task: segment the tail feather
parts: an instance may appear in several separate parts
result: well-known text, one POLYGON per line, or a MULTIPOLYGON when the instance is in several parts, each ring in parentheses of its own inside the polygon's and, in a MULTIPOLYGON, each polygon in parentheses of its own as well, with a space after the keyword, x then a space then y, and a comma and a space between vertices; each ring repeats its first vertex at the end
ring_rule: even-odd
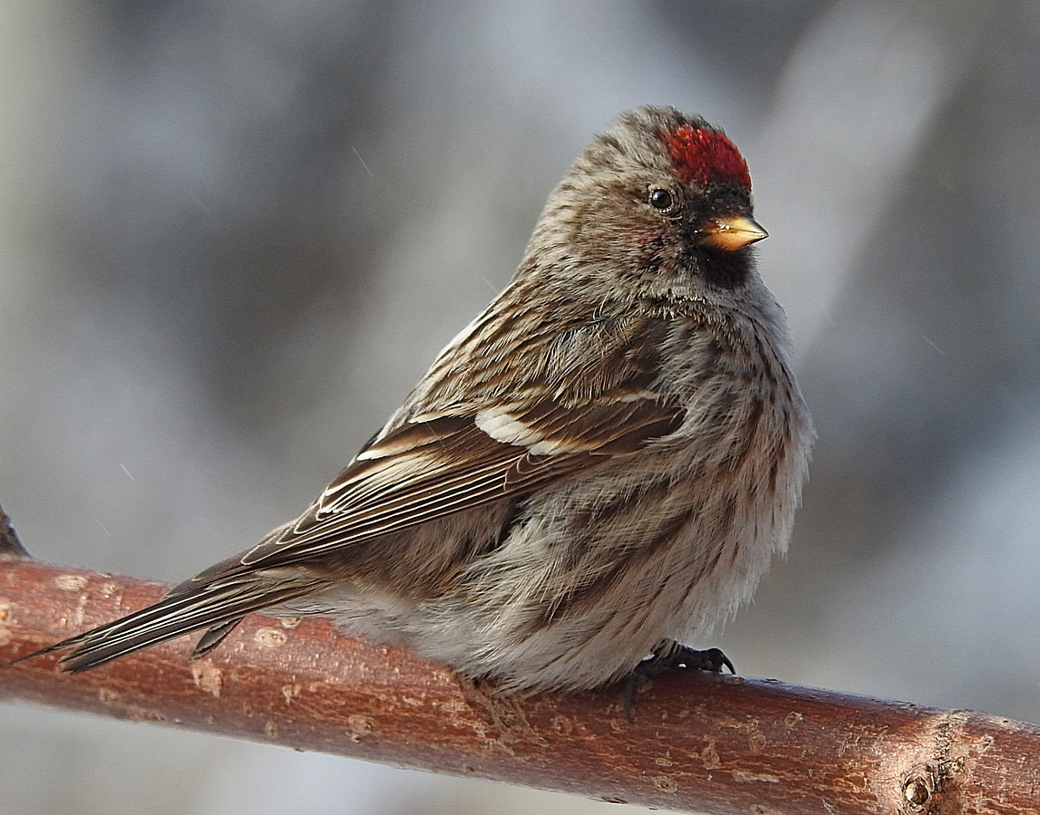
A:
POLYGON ((129 654, 204 628, 208 629, 193 652, 192 658, 198 658, 216 647, 245 615, 289 600, 311 592, 322 585, 322 581, 301 572, 297 581, 288 583, 283 569, 276 580, 265 579, 262 572, 251 575, 252 579, 220 580, 191 586, 189 581, 177 587, 158 602, 127 616, 102 625, 20 658, 15 662, 50 653, 68 651, 58 661, 62 671, 77 673, 95 668, 129 654))
POLYGON ((213 626, 206 631, 198 641, 189 657, 189 661, 193 661, 203 657, 219 645, 241 621, 242 616, 213 626))

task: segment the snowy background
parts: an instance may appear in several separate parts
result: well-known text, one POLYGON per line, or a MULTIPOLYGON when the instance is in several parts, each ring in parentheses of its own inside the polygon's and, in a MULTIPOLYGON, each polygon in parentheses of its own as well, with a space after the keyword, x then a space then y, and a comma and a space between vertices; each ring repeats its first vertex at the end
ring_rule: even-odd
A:
MULTIPOLYGON (((760 246, 761 271, 790 314, 801 382, 817 422, 820 439, 789 559, 777 563, 754 602, 718 639, 743 674, 1040 721, 1040 4, 1033 2, 821 2, 817 0, 658 0, 644 3, 352 0, 13 1, 0 5, 0 496, 31 553, 45 560, 175 581, 244 546, 303 508, 397 404, 440 348, 509 278, 547 193, 582 146, 620 111, 642 103, 674 104, 723 125, 750 162, 759 218, 772 236, 760 246)), ((160 815, 621 812, 610 805, 30 707, 0 706, 0 815, 160 815)))

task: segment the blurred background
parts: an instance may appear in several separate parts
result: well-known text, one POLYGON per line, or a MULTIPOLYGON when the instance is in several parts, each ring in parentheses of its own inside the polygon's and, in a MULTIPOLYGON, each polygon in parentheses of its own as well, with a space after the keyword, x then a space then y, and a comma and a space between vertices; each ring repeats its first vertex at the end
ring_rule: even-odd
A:
MULTIPOLYGON (((1040 3, 987 1, 659 0, 642 3, 354 0, 13 1, 0 5, 0 499, 32 554, 46 560, 177 582, 298 513, 392 411, 439 350, 509 279, 548 191, 592 134, 637 103, 674 104, 723 125, 747 158, 754 178, 757 217, 773 236, 760 246, 761 273, 788 311, 798 351, 798 374, 819 428, 815 462, 788 559, 778 562, 751 605, 715 641, 745 674, 1040 722, 1040 125, 1040 3)), ((30 707, 0 706, 0 815, 201 813, 619 813, 616 806, 30 707)))

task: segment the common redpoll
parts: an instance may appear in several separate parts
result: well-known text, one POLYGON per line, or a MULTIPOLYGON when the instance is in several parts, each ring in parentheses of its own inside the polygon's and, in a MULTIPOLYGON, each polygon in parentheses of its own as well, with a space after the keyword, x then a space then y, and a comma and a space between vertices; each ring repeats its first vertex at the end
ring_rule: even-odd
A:
POLYGON ((701 119, 670 108, 643 107, 624 115, 585 149, 550 196, 517 272, 503 292, 444 349, 398 411, 296 521, 275 530, 250 549, 201 572, 149 607, 52 646, 64 671, 83 671, 194 630, 206 629, 192 655, 198 657, 216 647, 248 612, 327 615, 365 636, 399 642, 472 678, 491 678, 503 692, 590 688, 632 675, 647 655, 679 654, 685 661, 719 670, 726 657, 677 646, 705 636, 749 598, 774 553, 786 550, 814 433, 791 369, 785 314, 756 273, 750 245, 767 234, 752 218, 750 177, 744 159, 727 136, 701 119))

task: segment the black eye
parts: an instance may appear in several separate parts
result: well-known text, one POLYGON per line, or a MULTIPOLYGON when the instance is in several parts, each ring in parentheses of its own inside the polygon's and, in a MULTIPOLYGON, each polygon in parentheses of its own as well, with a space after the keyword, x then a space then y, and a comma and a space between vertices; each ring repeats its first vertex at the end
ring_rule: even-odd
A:
POLYGON ((649 195, 649 202, 651 206, 660 211, 668 211, 674 206, 674 200, 672 195, 668 190, 657 188, 651 191, 649 195))

